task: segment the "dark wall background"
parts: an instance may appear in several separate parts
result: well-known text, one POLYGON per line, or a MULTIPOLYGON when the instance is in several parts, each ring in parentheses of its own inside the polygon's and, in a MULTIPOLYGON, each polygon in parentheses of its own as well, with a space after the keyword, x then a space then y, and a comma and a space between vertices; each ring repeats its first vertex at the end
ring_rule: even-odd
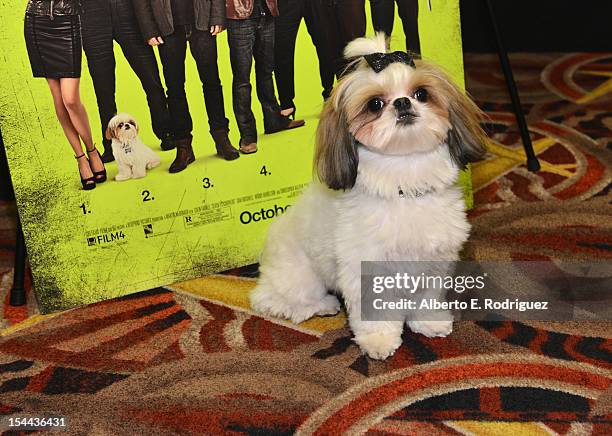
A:
MULTIPOLYGON (((605 0, 491 0, 495 10, 499 26, 508 51, 521 51, 540 52, 547 51, 560 52, 583 51, 612 51, 612 1, 605 0)), ((464 51, 469 52, 492 52, 496 50, 485 0, 460 0, 464 51)))

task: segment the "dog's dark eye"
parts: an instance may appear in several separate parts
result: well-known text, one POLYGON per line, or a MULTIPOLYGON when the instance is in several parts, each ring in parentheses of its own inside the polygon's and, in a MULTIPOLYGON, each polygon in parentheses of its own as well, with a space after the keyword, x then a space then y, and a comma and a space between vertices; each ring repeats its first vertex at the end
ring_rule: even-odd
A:
POLYGON ((121 128, 123 127, 124 123, 122 122, 118 124, 118 127, 121 128))
POLYGON ((428 99, 428 94, 427 90, 423 88, 418 88, 414 93, 414 98, 415 98, 420 102, 426 102, 428 99))
POLYGON ((131 120, 128 122, 128 123, 135 127, 135 121, 131 120))
POLYGON ((382 110, 384 106, 384 102, 381 98, 377 97, 372 99, 368 102, 368 110, 372 112, 378 112, 382 110))

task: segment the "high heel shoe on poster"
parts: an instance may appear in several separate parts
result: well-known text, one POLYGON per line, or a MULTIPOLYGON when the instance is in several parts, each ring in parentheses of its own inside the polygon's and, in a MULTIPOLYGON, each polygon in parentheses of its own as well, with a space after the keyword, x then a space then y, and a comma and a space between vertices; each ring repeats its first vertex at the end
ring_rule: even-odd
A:
MULTIPOLYGON (((106 181, 107 179, 107 175, 105 167, 103 170, 99 171, 93 171, 93 167, 92 169, 93 175, 94 175, 94 179, 96 183, 102 183, 106 181)), ((104 163, 100 154, 94 144, 94 148, 91 150, 86 150, 89 157, 91 153, 97 153, 99 158, 103 165, 104 165, 104 163)), ((91 166, 91 160, 89 160, 90 164, 90 168, 91 166)))
POLYGON ((264 134, 271 134, 283 131, 297 128, 301 127, 305 125, 305 121, 300 119, 296 120, 291 118, 291 116, 285 116, 278 112, 278 117, 279 117, 277 125, 271 128, 264 129, 264 134))
MULTIPOLYGON (((81 175, 81 181, 83 190, 91 190, 95 188, 96 187, 95 176, 94 176, 87 178, 83 178, 81 175)), ((82 158, 85 158, 89 163, 88 159, 84 153, 80 154, 82 155, 76 156, 74 157, 77 161, 82 158)))
POLYGON ((293 120, 295 120, 296 112, 296 108, 297 107, 293 106, 281 110, 281 115, 282 115, 289 118, 293 120), (284 111, 291 110, 289 109, 293 110, 289 113, 284 113, 284 111))

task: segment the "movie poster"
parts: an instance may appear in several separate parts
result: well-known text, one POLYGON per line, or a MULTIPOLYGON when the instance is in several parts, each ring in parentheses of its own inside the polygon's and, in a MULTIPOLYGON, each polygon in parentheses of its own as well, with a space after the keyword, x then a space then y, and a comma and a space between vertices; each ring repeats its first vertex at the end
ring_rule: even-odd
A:
MULTIPOLYGON (((257 96, 253 67, 251 106, 257 122, 257 152, 229 161, 218 158, 209 127, 198 69, 188 47, 185 64, 185 90, 193 124, 192 143, 195 161, 178 173, 168 172, 177 150, 162 151, 152 125, 151 113, 143 86, 118 43, 114 41, 114 56, 106 60, 110 75, 113 70, 117 112, 128 113, 138 128, 138 137, 159 159, 159 165, 147 170, 143 177, 117 181, 118 161, 106 164, 108 180, 92 190, 82 190, 76 159, 56 116, 49 86, 44 78, 34 78, 27 52, 24 31, 25 0, 5 0, 0 5, 1 34, 0 83, 0 122, 34 279, 34 288, 42 313, 70 308, 257 262, 269 222, 288 208, 312 177, 312 157, 317 118, 323 103, 316 50, 303 23, 298 34, 295 59, 295 75, 297 118, 305 120, 305 127, 264 135, 262 111, 257 96)), ((463 75, 458 0, 418 1, 418 27, 422 56, 442 65, 458 82, 463 83, 463 75)), ((229 120, 229 138, 237 149, 240 138, 232 103, 232 76, 227 30, 217 36, 218 66, 223 91, 225 115, 229 120)), ((96 146, 102 152, 103 128, 87 57, 82 55, 80 97, 85 106, 96 146)), ((401 20, 396 16, 393 29, 392 48, 404 50, 405 46, 401 20)), ((373 34, 369 1, 366 1, 367 33, 373 34)), ((158 50, 154 48, 161 81, 166 85, 158 50)))

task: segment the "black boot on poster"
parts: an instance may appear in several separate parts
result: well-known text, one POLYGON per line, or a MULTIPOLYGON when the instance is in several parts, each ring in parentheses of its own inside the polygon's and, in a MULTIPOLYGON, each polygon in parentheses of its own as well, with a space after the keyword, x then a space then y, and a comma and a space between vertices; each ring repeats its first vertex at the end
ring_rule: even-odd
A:
POLYGON ((165 133, 161 140, 160 147, 162 151, 167 151, 171 150, 175 148, 175 143, 174 136, 170 133, 165 133))
POLYGON ((105 139, 101 142, 103 143, 104 151, 102 155, 101 154, 101 159, 103 163, 107 163, 111 162, 115 160, 114 156, 112 152, 111 141, 110 139, 105 139))

